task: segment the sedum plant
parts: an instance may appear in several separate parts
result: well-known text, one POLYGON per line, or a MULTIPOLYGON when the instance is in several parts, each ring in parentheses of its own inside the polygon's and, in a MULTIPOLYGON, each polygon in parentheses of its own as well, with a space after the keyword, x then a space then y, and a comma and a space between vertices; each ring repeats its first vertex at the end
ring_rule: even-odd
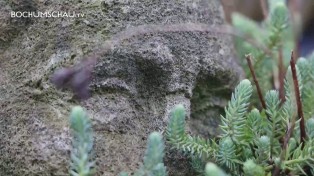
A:
MULTIPOLYGON (((244 56, 248 53, 252 53, 253 62, 253 66, 256 71, 257 76, 261 82, 262 91, 265 95, 266 91, 274 87, 279 90, 281 98, 284 98, 284 68, 287 68, 289 64, 289 59, 291 48, 297 47, 295 41, 299 29, 296 29, 296 20, 293 21, 291 13, 286 5, 286 0, 268 0, 269 10, 263 9, 269 13, 265 14, 265 18, 262 22, 258 23, 240 14, 235 13, 232 17, 232 24, 236 32, 235 45, 239 58, 245 58, 244 56)), ((244 67, 246 74, 249 79, 253 79, 250 73, 250 70, 244 67)), ((241 59, 242 66, 246 66, 246 60, 241 59)), ((255 100, 257 100, 254 93, 255 100)), ((260 0, 265 1, 267 0, 260 0)))
POLYGON ((214 139, 205 139, 198 137, 191 136, 185 132, 185 111, 183 105, 177 105, 172 111, 167 130, 167 139, 173 148, 180 150, 192 157, 192 164, 200 174, 210 176, 214 174, 207 172, 208 168, 215 169, 216 166, 206 164, 206 170, 199 168, 205 167, 205 163, 210 162, 215 163, 226 172, 224 173, 216 169, 217 175, 223 175, 227 174, 237 176, 242 175, 246 176, 285 175, 307 175, 314 170, 314 134, 314 122, 313 103, 314 95, 313 91, 314 77, 314 55, 306 59, 302 58, 298 60, 297 64, 294 63, 294 58, 291 59, 291 67, 288 68, 285 80, 285 102, 280 101, 278 90, 273 90, 267 91, 264 99, 265 109, 258 110, 251 102, 253 90, 251 82, 247 79, 241 81, 236 87, 227 106, 225 108, 225 115, 221 117, 221 135, 214 139))
POLYGON ((215 164, 210 162, 211 163, 207 163, 205 169, 205 176, 226 176, 228 175, 215 164))
POLYGON ((93 144, 93 134, 90 120, 87 116, 87 115, 83 109, 83 108, 77 106, 72 109, 72 111, 70 117, 70 125, 72 132, 73 138, 72 142, 71 159, 71 164, 70 175, 75 176, 88 176, 93 175, 94 171, 94 162, 91 161, 91 155, 93 144))
MULTIPOLYGON (((163 163, 164 149, 164 145, 161 134, 157 132, 154 132, 149 135, 147 147, 144 158, 144 162, 143 163, 140 167, 133 175, 136 176, 167 176, 167 173, 166 168, 163 163)), ((121 176, 128 176, 128 173, 124 172, 119 175, 121 176)))
MULTIPOLYGON (((71 158, 71 164, 70 175, 75 176, 88 176, 95 175, 95 162, 93 162, 91 156, 93 145, 93 134, 91 122, 83 108, 79 106, 75 106, 72 110, 70 117, 70 125, 73 137, 72 143, 71 158)), ((154 132, 149 135, 147 147, 145 154, 144 159, 143 165, 135 172, 134 176, 167 176, 166 168, 163 163, 164 151, 164 145, 161 133, 154 132)), ((124 172, 119 175, 122 176, 128 176, 128 173, 124 172)))

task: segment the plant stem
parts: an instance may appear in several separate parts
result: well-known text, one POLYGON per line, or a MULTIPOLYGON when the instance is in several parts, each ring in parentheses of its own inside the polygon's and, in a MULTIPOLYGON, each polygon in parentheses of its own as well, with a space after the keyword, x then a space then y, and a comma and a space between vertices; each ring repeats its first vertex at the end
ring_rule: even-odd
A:
POLYGON ((298 116, 300 120, 300 135, 302 146, 302 150, 305 144, 306 133, 305 130, 304 117, 302 105, 300 94, 299 83, 297 78, 296 67, 295 65, 294 54, 292 50, 290 64, 291 68, 294 85, 295 94, 296 98, 297 108, 298 116))
POLYGON ((249 54, 250 55, 246 55, 246 59, 251 73, 256 86, 260 102, 261 102, 263 109, 267 110, 266 109, 266 104, 262 94, 261 87, 260 89, 259 83, 256 77, 256 76, 251 60, 251 55, 249 54))
POLYGON ((264 19, 266 19, 268 15, 268 12, 265 0, 260 0, 260 4, 262 9, 262 14, 263 12, 264 19))
MULTIPOLYGON (((286 150, 288 145, 288 143, 292 135, 295 125, 295 120, 292 120, 291 123, 289 123, 288 129, 286 135, 285 135, 282 147, 282 151, 281 152, 279 165, 281 164, 284 159, 286 154, 286 150)), ((272 176, 277 176, 280 172, 281 168, 277 165, 276 164, 275 169, 272 176)), ((295 115, 294 113, 292 119, 295 119, 295 115)))
POLYGON ((284 71, 283 56, 283 51, 281 46, 278 51, 278 61, 279 77, 279 96, 281 101, 281 105, 285 100, 284 83, 284 79, 285 75, 284 71))
POLYGON ((290 165, 302 162, 306 161, 306 159, 295 159, 286 161, 285 162, 286 165, 290 165))
MULTIPOLYGON (((294 85, 295 93, 297 104, 297 112, 300 119, 301 117, 300 124, 301 138, 302 148, 303 148, 305 144, 304 141, 306 136, 304 123, 304 119, 301 101, 300 94, 299 86, 297 76, 295 62, 294 57, 294 53, 292 50, 291 54, 291 58, 290 63, 292 74, 294 85)), ((291 122, 290 123, 288 127, 288 129, 283 141, 282 150, 280 158, 280 164, 284 160, 287 147, 289 140, 292 135, 295 125, 295 119, 296 115, 297 114, 293 113, 291 122)), ((277 164, 273 173, 273 176, 277 176, 280 172, 280 168, 277 164)))

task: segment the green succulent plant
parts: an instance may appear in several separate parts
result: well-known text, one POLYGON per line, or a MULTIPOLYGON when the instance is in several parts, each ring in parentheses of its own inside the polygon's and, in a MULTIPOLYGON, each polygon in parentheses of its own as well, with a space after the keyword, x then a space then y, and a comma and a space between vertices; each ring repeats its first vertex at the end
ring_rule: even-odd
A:
MULTIPOLYGON (((92 159, 93 139, 93 134, 91 122, 83 108, 79 106, 75 106, 72 110, 70 117, 70 125, 73 137, 72 143, 71 158, 71 164, 70 175, 75 176, 90 176, 95 174, 95 163, 92 159)), ((132 175, 137 176, 167 176, 166 168, 163 163, 164 151, 164 145, 163 141, 162 136, 159 132, 154 132, 149 135, 148 140, 147 148, 144 157, 143 163, 137 171, 132 175)), ((119 176, 126 176, 129 174, 123 171, 119 176)))
MULTIPOLYGON (((214 162, 228 174, 232 175, 257 176, 263 176, 272 174, 276 169, 283 173, 288 173, 294 175, 304 175, 314 169, 314 150, 313 145, 314 117, 313 108, 310 107, 314 98, 312 89, 314 82, 314 55, 306 59, 299 59, 296 65, 295 79, 293 76, 293 69, 289 67, 286 75, 285 84, 285 91, 286 99, 284 103, 280 101, 278 90, 268 90, 265 96, 266 110, 259 110, 252 105, 251 100, 253 89, 251 82, 247 79, 243 80, 237 85, 225 110, 225 115, 221 117, 221 135, 214 139, 203 139, 199 137, 193 137, 185 132, 185 111, 183 105, 177 105, 172 111, 166 134, 168 143, 174 148, 184 152, 193 158, 194 162, 203 163, 203 167, 208 162, 214 162), (307 137, 303 140, 300 134, 301 129, 299 115, 298 102, 295 87, 296 82, 298 82, 301 100, 303 107, 305 126, 307 137)), ((212 165, 208 165, 205 170, 199 170, 200 174, 207 175, 211 175, 206 170, 216 168, 212 165)), ((216 169, 218 176, 224 174, 216 169)))
MULTIPOLYGON (((271 89, 275 86, 279 91, 283 90, 283 86, 281 82, 283 79, 285 70, 283 69, 288 67, 289 63, 291 50, 295 48, 295 39, 297 35, 293 27, 294 26, 291 19, 291 15, 286 5, 284 0, 268 0, 269 12, 266 18, 262 22, 258 23, 240 14, 236 13, 232 16, 232 25, 238 35, 235 39, 235 45, 237 52, 239 58, 245 58, 245 54, 251 53, 253 60, 253 66, 256 71, 256 75, 260 81, 263 93, 265 94, 267 90, 271 89)), ((240 59, 240 60, 245 71, 248 79, 252 80, 252 78, 245 59, 240 59)), ((257 102, 257 95, 253 94, 254 99, 253 101, 257 102)))
MULTIPOLYGON (((310 172, 314 173, 313 143, 314 129, 313 105, 314 101, 314 62, 314 54, 307 59, 301 58, 297 61, 296 78, 293 78, 293 68, 287 68, 286 79, 282 76, 289 64, 290 52, 295 44, 295 35, 290 13, 283 0, 269 0, 269 13, 263 22, 257 23, 239 14, 234 14, 232 21, 238 37, 234 39, 239 57, 242 58, 250 52, 253 59, 253 68, 260 81, 265 101, 265 107, 258 105, 257 93, 253 88, 251 82, 252 77, 249 69, 245 69, 248 79, 242 80, 235 89, 229 102, 225 109, 225 114, 221 116, 221 135, 214 139, 204 139, 200 137, 195 137, 185 132, 185 111, 182 105, 176 106, 172 112, 166 134, 167 140, 174 148, 182 151, 190 156, 192 160, 192 166, 201 174, 208 176, 223 176, 228 175, 261 176, 275 174, 278 170, 280 174, 287 173, 294 175, 305 175, 310 172), (295 80, 299 85, 298 89, 302 104, 305 122, 305 127, 299 118, 299 104, 296 95, 295 80), (303 129, 306 133, 306 137, 301 133, 303 129), (274 87, 280 90, 269 90, 274 87), (285 102, 281 96, 283 92, 285 102)), ((92 160, 93 134, 90 121, 81 107, 74 107, 70 119, 73 138, 71 156, 71 175, 86 176, 95 174, 95 164, 92 160)), ((166 168, 163 163, 164 147, 161 134, 154 132, 149 137, 143 163, 138 170, 134 172, 134 176, 167 176, 166 168)), ((123 172, 119 176, 127 176, 129 173, 123 172)), ((243 59, 242 65, 247 66, 243 59)))
MULTIPOLYGON (((140 167, 133 175, 134 176, 166 176, 168 175, 166 169, 166 168, 163 163, 164 149, 164 145, 161 134, 157 132, 154 132, 149 135, 147 147, 145 154, 143 163, 140 167)), ((121 175, 119 176, 128 176, 128 173, 124 172, 119 174, 121 175)))
POLYGON ((83 109, 83 108, 77 106, 72 109, 72 111, 70 117, 70 125, 72 132, 73 138, 72 142, 71 159, 71 166, 70 175, 75 176, 89 176, 93 175, 95 171, 94 169, 95 163, 92 161, 91 154, 93 146, 93 134, 90 120, 87 116, 87 115, 83 109))

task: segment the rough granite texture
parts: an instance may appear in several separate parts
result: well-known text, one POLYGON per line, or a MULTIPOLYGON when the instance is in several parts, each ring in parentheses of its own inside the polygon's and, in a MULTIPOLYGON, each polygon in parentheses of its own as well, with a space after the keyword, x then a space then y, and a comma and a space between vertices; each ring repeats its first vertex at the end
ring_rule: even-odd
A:
MULTIPOLYGON (((114 176, 121 171, 131 171, 136 169, 141 163, 148 134, 154 131, 164 132, 171 108, 180 103, 186 106, 189 117, 189 132, 208 137, 217 134, 217 126, 220 114, 241 74, 241 70, 232 57, 231 39, 227 36, 215 36, 200 32, 160 32, 136 36, 124 41, 118 46, 100 56, 94 71, 94 78, 90 88, 93 94, 91 98, 81 103, 74 100, 72 92, 56 90, 49 80, 52 73, 59 68, 73 65, 94 51, 113 35, 129 28, 147 24, 158 24, 162 25, 192 22, 213 25, 219 25, 223 23, 221 8, 218 0, 70 0, 0 0, 0 170, 0 175, 67 175, 69 167, 69 155, 71 146, 68 117, 71 107, 78 104, 86 108, 92 119, 95 131, 95 155, 97 167, 97 175, 114 176), (85 14, 84 18, 10 18, 9 14, 10 10, 31 11, 72 11, 85 14)), ((184 156, 168 147, 165 160, 170 175, 193 175, 189 162, 184 156)))

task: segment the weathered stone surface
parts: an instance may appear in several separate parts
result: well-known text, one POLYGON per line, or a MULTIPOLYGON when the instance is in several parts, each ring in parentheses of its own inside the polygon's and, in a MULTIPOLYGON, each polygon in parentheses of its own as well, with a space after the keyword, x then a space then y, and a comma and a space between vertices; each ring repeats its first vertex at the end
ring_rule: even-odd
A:
MULTIPOLYGON (((90 87, 93 97, 82 103, 77 102, 70 91, 62 92, 54 88, 48 80, 55 70, 64 66, 71 66, 85 56, 91 54, 113 35, 136 26, 154 24, 164 25, 189 22, 216 25, 222 24, 221 9, 218 1, 196 0, 175 1, 159 0, 108 0, 102 1, 54 0, 35 0, 26 6, 38 11, 72 11, 85 14, 84 18, 43 18, 21 19, 31 21, 14 29, 8 30, 7 26, 17 26, 11 22, 8 16, 3 17, 6 25, 0 25, 0 38, 5 35, 9 31, 15 36, 1 44, 0 53, 0 165, 0 175, 67 175, 70 145, 68 118, 70 107, 79 104, 86 108, 93 120, 95 132, 95 151, 99 175, 116 175, 121 171, 135 170, 141 161, 148 134, 154 131, 164 131, 167 123, 169 112, 174 105, 180 103, 185 105, 189 115, 191 111, 190 130, 194 133, 199 133, 204 136, 210 136, 217 133, 214 126, 210 129, 207 125, 215 125, 223 107, 239 77, 240 71, 239 67, 232 59, 230 38, 196 31, 157 32, 135 36, 123 41, 109 52, 101 54, 94 71, 94 78, 90 87)), ((174 151, 167 151, 166 164, 171 175, 191 175, 187 160, 174 151)), ((0 1, 1 8, 12 9, 20 4, 12 4, 13 1, 0 1)))

